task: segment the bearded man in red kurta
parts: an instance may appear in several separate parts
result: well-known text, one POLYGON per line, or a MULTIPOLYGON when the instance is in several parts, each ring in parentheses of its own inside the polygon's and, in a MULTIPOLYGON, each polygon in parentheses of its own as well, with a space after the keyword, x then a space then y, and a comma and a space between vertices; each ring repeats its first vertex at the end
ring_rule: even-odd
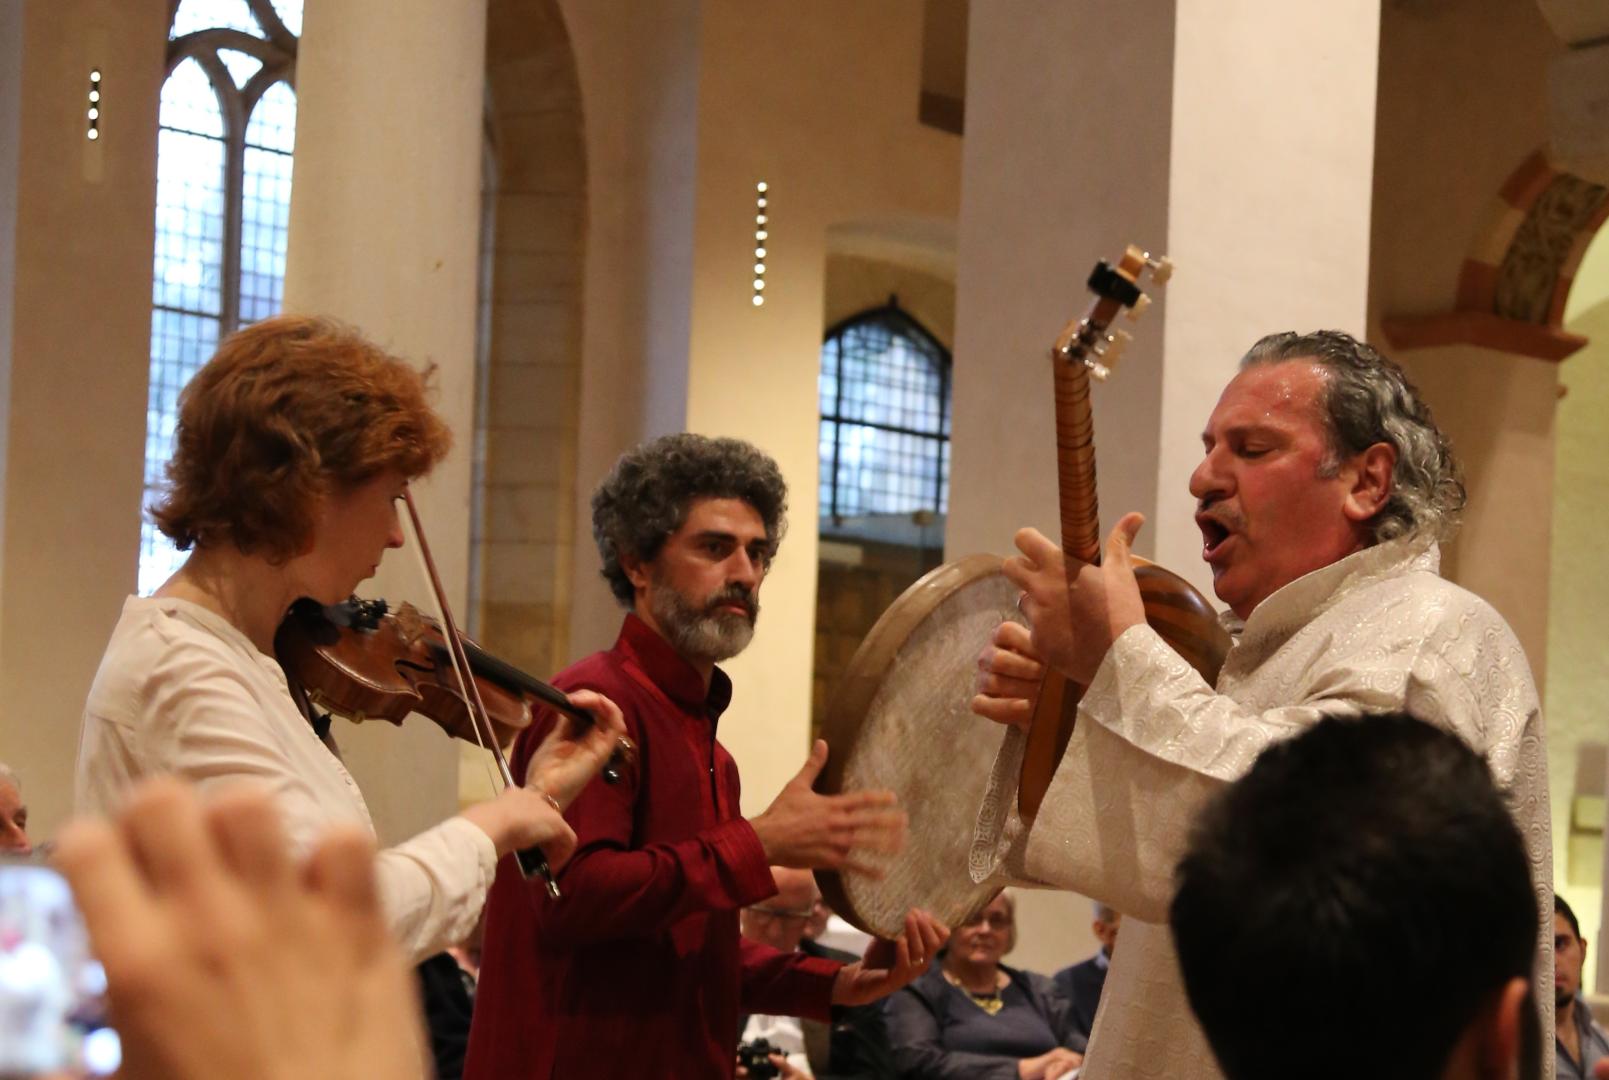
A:
MULTIPOLYGON (((765 812, 748 821, 740 816, 738 768, 716 738, 717 721, 732 697, 732 682, 715 664, 740 652, 753 636, 760 588, 784 530, 786 487, 774 460, 745 442, 683 434, 657 439, 623 456, 593 497, 593 529, 610 587, 628 612, 614 648, 582 659, 553 680, 563 690, 595 688, 619 704, 639 753, 613 784, 595 780, 568 808, 579 846, 558 877, 563 896, 554 901, 505 859, 489 900, 483 961, 465 1075, 468 1080, 548 1080, 554 1078, 732 1077, 739 1014, 796 1015, 826 1020, 831 1006, 869 1003, 904 985, 926 968, 948 933, 924 913, 911 912, 901 941, 873 943, 862 960, 849 965, 770 948, 739 937, 738 912, 776 892, 769 866, 856 868, 858 850, 893 846, 903 839, 904 819, 889 793, 817 794, 810 788, 827 755, 818 741, 804 766, 765 812)), ((514 769, 522 771, 556 718, 549 714, 523 733, 516 743, 514 769)))

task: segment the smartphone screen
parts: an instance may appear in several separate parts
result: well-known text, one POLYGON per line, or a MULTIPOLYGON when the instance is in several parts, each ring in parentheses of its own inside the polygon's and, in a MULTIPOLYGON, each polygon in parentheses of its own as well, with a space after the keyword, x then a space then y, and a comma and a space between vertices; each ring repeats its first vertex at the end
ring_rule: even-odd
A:
POLYGON ((66 881, 51 867, 24 860, 0 859, 0 1077, 24 1077, 64 1070, 107 1076, 117 1068, 121 1057, 117 1036, 104 1022, 105 973, 90 954, 86 933, 66 881))

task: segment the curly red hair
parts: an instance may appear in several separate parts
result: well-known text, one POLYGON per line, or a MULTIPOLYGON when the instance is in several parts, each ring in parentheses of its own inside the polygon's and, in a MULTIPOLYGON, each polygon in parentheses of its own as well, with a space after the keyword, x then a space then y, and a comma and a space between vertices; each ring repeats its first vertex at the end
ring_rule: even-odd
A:
POLYGON ((317 499, 321 494, 357 486, 390 469, 412 478, 426 474, 444 457, 452 442, 449 430, 427 401, 428 377, 339 322, 320 317, 280 316, 253 324, 228 337, 181 393, 174 454, 167 468, 168 490, 150 512, 158 528, 182 550, 228 543, 246 553, 261 552, 277 563, 305 550, 311 542, 317 499))

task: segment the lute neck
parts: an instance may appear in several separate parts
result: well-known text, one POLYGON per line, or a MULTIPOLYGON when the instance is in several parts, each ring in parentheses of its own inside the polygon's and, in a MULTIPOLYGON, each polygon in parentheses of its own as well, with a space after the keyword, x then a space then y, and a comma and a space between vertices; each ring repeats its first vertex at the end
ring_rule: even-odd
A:
POLYGON ((1093 422, 1088 368, 1081 362, 1058 353, 1053 353, 1061 546, 1068 558, 1092 564, 1099 561, 1100 543, 1093 422))

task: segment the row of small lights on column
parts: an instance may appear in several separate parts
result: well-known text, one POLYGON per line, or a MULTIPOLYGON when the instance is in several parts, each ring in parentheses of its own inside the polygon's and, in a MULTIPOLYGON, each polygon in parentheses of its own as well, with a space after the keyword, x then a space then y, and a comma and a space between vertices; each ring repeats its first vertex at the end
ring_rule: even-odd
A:
POLYGON ((756 183, 756 197, 754 265, 752 303, 756 308, 764 304, 764 295, 768 232, 767 196, 768 185, 764 180, 756 183))
POLYGON ((90 73, 89 80, 88 105, 87 116, 88 124, 86 136, 89 141, 96 141, 99 137, 99 126, 101 91, 101 70, 93 69, 90 73))

